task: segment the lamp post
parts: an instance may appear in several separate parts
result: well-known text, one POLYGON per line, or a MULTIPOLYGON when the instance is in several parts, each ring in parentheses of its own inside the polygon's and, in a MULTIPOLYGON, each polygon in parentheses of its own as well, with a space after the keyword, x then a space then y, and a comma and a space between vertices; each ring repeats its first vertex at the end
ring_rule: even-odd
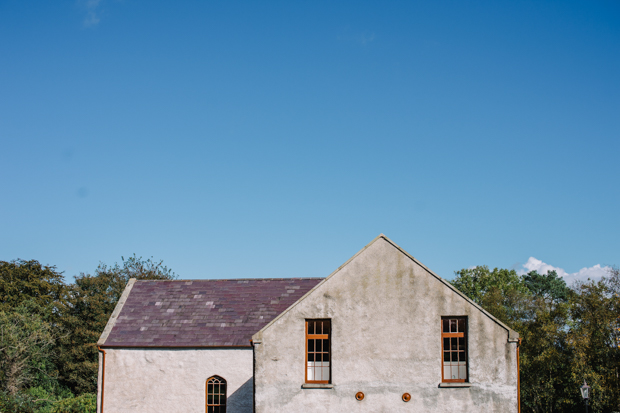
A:
POLYGON ((581 394, 583 399, 584 399, 586 408, 586 413, 588 413, 589 402, 590 394, 590 385, 589 387, 584 379, 584 385, 580 387, 581 394))

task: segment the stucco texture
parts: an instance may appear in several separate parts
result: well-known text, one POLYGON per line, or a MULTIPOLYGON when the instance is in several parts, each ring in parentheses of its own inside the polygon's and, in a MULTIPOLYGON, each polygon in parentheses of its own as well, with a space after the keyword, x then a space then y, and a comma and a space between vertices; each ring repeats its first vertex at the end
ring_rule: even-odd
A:
MULTIPOLYGON (((202 413, 206 412, 205 403, 206 380, 212 376, 217 375, 227 380, 228 413, 251 413, 253 401, 253 362, 251 349, 105 349, 106 353, 103 409, 103 413, 126 413, 202 413)), ((101 396, 101 372, 99 378, 99 393, 101 396)), ((100 399, 97 412, 101 413, 100 399)))
POLYGON ((515 333, 511 333, 513 339, 509 341, 509 330, 463 297, 385 238, 379 237, 300 301, 254 336, 255 356, 256 413, 287 412, 517 412, 517 369, 515 333), (442 316, 468 316, 469 388, 441 388, 441 332, 440 321, 442 316), (305 378, 305 319, 330 318, 332 323, 332 389, 302 389, 305 378), (406 403, 400 398, 404 392, 411 393, 411 400, 406 403), (365 393, 364 401, 356 401, 355 394, 360 391, 365 393))

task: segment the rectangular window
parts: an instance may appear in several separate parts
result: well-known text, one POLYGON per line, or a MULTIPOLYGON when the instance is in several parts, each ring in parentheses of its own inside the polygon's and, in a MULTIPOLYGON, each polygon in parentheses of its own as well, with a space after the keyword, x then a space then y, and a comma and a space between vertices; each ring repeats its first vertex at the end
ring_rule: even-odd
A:
POLYGON ((441 336, 442 344, 442 382, 465 382, 468 380, 467 357, 467 317, 442 317, 441 324, 442 332, 441 336))
POLYGON ((331 342, 331 322, 328 318, 321 320, 306 320, 306 383, 330 383, 331 371, 331 342))

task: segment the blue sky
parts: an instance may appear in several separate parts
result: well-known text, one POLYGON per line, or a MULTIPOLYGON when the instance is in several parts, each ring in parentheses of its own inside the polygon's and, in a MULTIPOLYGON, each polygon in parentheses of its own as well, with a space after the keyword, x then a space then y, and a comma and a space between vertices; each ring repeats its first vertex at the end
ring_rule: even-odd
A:
POLYGON ((330 273, 380 233, 384 233, 442 277, 451 278, 457 269, 479 265, 519 269, 562 268, 567 276, 599 274, 606 265, 620 265, 620 161, 620 3, 616 1, 529 1, 327 2, 273 1, 263 2, 103 0, 36 2, 0 1, 0 260, 35 259, 58 267, 69 278, 81 272, 93 272, 100 261, 111 264, 133 254, 162 260, 182 278, 321 277, 330 273))

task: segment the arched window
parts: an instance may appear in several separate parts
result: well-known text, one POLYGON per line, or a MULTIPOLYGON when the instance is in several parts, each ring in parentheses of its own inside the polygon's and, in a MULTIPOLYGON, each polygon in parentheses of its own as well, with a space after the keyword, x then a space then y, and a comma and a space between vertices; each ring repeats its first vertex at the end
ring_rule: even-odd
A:
POLYGON ((218 376, 213 376, 207 380, 206 387, 206 413, 226 413, 226 381, 222 378, 218 376))

